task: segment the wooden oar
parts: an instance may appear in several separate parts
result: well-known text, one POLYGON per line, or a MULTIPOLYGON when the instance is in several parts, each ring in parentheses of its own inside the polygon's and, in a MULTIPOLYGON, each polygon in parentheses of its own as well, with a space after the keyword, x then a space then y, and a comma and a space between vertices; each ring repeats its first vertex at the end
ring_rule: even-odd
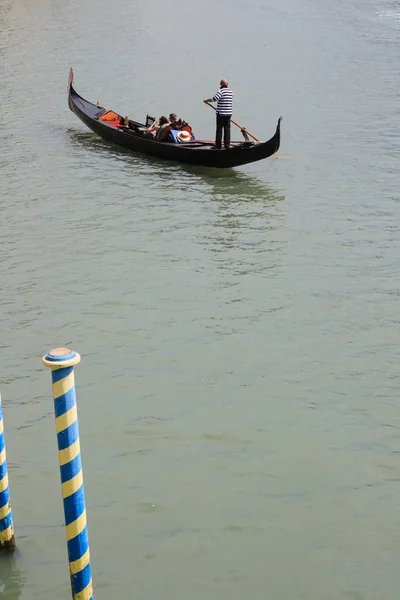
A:
MULTIPOLYGON (((258 142, 262 141, 261 140, 247 131, 245 127, 242 126, 236 122, 232 119, 231 118, 231 122, 240 129, 246 141, 248 141, 247 135, 248 136, 249 136, 253 139, 258 142)), ((206 104, 216 111, 216 108, 208 102, 204 102, 206 104)))

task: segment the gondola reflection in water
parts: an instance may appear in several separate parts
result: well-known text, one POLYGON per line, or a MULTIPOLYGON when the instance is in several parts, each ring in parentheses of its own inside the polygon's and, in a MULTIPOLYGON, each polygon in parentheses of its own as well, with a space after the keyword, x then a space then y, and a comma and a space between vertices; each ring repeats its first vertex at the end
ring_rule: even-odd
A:
POLYGON ((255 142, 251 141, 233 142, 229 149, 214 150, 212 141, 194 139, 188 142, 157 141, 146 135, 146 124, 123 117, 114 112, 92 103, 86 100, 77 93, 74 88, 74 75, 71 67, 68 83, 68 103, 71 110, 81 121, 95 133, 104 139, 125 147, 131 150, 149 155, 195 165, 220 168, 230 168, 254 162, 270 157, 278 151, 280 144, 280 130, 281 118, 278 119, 276 130, 272 138, 265 142, 255 142))

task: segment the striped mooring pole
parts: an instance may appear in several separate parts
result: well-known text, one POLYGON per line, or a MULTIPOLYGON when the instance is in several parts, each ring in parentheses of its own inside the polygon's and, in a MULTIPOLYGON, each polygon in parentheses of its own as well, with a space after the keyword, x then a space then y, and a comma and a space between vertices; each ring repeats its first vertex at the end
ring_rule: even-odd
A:
POLYGON ((15 542, 13 522, 11 507, 7 466, 4 431, 1 398, 0 394, 0 548, 7 551, 15 551, 15 542))
POLYGON ((65 520, 72 596, 74 600, 91 600, 93 596, 93 590, 91 570, 87 521, 80 448, 74 376, 74 366, 80 362, 80 355, 71 349, 65 348, 58 348, 50 351, 42 360, 44 364, 52 370, 52 381, 61 481, 65 520))

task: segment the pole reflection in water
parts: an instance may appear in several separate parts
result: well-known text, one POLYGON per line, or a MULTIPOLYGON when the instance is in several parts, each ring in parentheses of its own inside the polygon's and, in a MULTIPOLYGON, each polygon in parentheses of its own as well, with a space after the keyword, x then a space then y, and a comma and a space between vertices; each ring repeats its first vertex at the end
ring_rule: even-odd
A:
POLYGON ((22 592, 26 579, 22 576, 20 571, 18 568, 18 549, 13 555, 5 554, 0 555, 0 597, 4 600, 16 600, 21 597, 22 592))

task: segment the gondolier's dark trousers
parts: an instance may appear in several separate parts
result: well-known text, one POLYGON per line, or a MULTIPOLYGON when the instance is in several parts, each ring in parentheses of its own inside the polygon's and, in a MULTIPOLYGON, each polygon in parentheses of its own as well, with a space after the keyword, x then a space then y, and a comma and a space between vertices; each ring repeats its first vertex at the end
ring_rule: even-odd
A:
POLYGON ((221 149, 222 135, 223 131, 224 143, 224 147, 229 147, 231 140, 231 115, 221 115, 217 113, 216 118, 216 131, 215 146, 219 149, 221 149))

